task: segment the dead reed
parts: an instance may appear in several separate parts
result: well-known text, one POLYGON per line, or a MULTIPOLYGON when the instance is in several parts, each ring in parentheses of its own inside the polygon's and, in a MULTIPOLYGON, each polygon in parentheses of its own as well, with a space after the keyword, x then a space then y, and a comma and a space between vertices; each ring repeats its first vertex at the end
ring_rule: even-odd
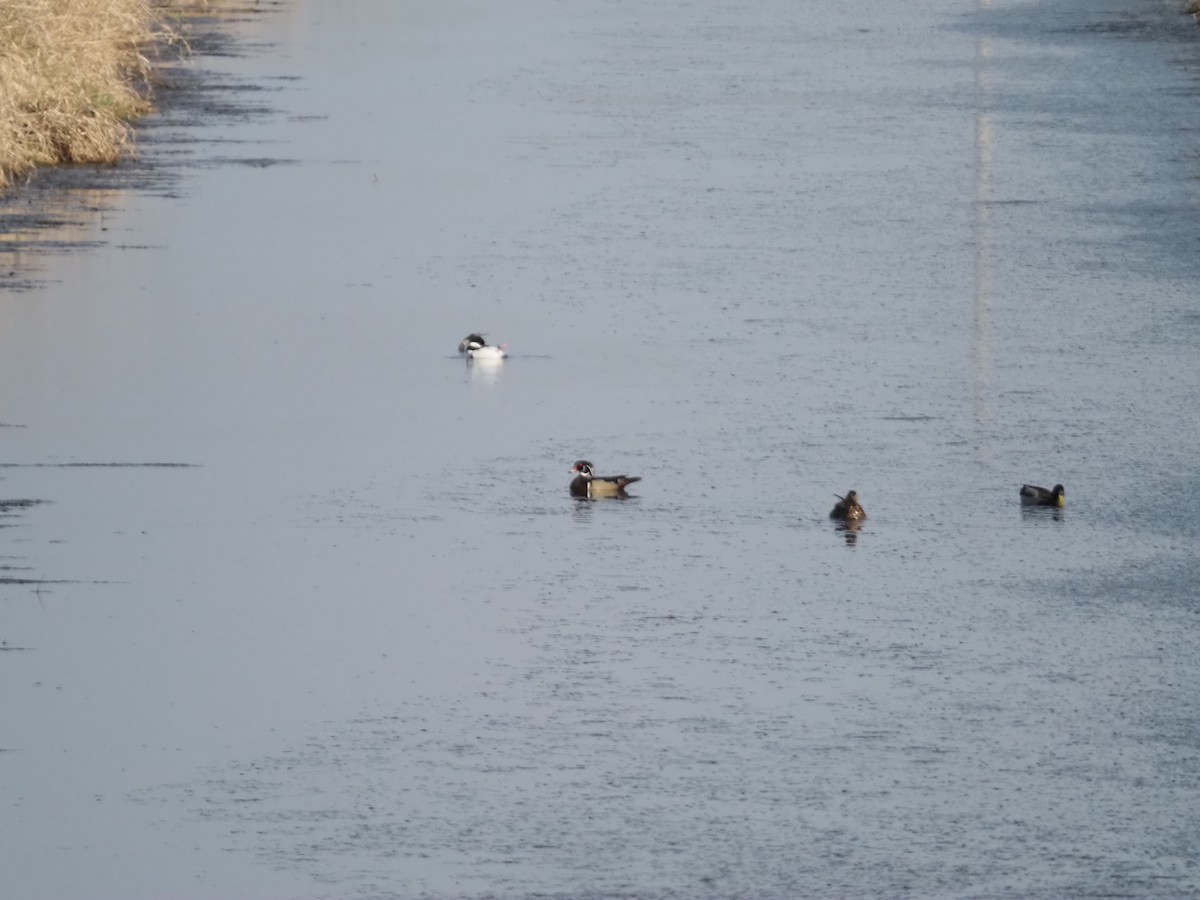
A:
POLYGON ((132 150, 129 121, 148 111, 147 88, 151 67, 144 52, 168 33, 161 24, 159 4, 141 0, 0 0, 0 188, 33 167, 61 163, 114 163, 132 150))

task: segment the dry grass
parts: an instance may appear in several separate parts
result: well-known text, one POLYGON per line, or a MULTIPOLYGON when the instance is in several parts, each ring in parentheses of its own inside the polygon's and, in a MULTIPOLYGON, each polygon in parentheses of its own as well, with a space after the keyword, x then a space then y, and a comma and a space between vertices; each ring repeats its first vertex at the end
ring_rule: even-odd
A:
POLYGON ((0 0, 0 187, 33 167, 61 163, 114 163, 132 150, 129 121, 149 110, 146 91, 151 68, 144 51, 166 34, 160 23, 157 5, 145 0, 0 0))

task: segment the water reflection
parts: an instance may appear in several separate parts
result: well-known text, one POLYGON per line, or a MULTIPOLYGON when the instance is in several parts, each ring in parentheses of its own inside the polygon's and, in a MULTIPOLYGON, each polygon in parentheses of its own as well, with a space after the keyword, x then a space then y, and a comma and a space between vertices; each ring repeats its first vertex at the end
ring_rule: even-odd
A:
POLYGON ((58 171, 40 174, 38 179, 8 193, 0 202, 0 284, 7 290, 27 290, 38 284, 46 255, 74 249, 100 246, 107 240, 104 218, 106 211, 119 207, 124 192, 103 188, 73 187, 70 180, 85 181, 93 170, 87 169, 83 173, 58 171))
MULTIPOLYGON (((992 188, 992 124, 990 114, 990 82, 989 63, 992 53, 989 36, 979 35, 975 48, 975 191, 973 232, 975 248, 974 321, 975 327, 973 354, 975 373, 974 410, 977 421, 984 422, 989 418, 986 403, 986 390, 990 369, 990 302, 991 270, 989 225, 992 188)), ((977 9, 982 12, 990 8, 992 0, 978 0, 977 9)))
POLYGON ((474 384, 491 387, 497 384, 505 367, 505 363, 503 359, 467 358, 466 363, 469 380, 474 384))
POLYGON ((856 545, 858 538, 858 533, 862 527, 862 522, 855 520, 837 521, 834 526, 835 531, 843 533, 844 539, 846 544, 852 546, 856 545))
POLYGON ((1064 521, 1065 510, 1059 507, 1039 506, 1019 506, 1020 512, 1023 521, 1051 519, 1058 522, 1064 521))

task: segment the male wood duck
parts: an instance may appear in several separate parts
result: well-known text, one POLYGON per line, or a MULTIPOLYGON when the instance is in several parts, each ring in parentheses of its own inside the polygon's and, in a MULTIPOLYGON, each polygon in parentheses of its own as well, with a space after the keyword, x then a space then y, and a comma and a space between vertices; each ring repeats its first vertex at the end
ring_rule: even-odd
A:
POLYGON ((850 490, 845 497, 835 494, 839 501, 830 512, 830 518, 839 520, 852 521, 861 521, 867 518, 864 508, 859 504, 856 491, 850 490))
POLYGON ((626 498, 625 488, 629 485, 641 480, 640 476, 619 475, 615 476, 595 476, 593 464, 585 460, 578 460, 569 472, 577 474, 570 484, 570 495, 575 498, 599 499, 604 498, 626 498))
POLYGON ((1061 507, 1065 506, 1065 490, 1062 484, 1057 484, 1050 490, 1035 485, 1023 484, 1020 489, 1019 494, 1022 505, 1061 507))
POLYGON ((458 353, 465 354, 474 349, 480 349, 486 345, 486 341, 484 335, 480 333, 472 332, 463 339, 458 346, 458 353))

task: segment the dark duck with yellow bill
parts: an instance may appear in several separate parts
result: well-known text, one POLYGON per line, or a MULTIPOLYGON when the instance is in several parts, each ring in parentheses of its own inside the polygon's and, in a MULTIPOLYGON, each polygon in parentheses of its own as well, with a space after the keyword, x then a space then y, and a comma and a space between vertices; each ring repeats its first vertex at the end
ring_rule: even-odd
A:
POLYGON ((1051 489, 1028 484, 1023 484, 1020 489, 1019 494, 1022 505, 1037 506, 1064 507, 1065 503, 1065 490, 1062 484, 1057 484, 1051 489))

